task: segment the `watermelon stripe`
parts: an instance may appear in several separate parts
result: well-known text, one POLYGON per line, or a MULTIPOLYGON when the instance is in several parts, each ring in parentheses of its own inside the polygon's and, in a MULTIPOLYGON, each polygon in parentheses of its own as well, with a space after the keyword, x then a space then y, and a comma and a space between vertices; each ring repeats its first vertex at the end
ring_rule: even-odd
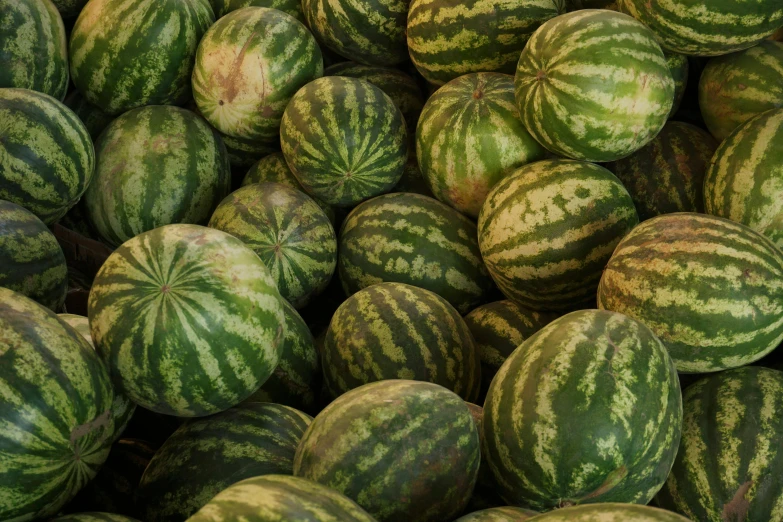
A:
POLYGON ((678 110, 684 97, 689 77, 689 64, 688 57, 681 54, 670 52, 664 50, 664 55, 666 59, 668 67, 673 77, 675 87, 674 96, 674 102, 668 118, 672 118, 678 110))
POLYGON ((678 514, 648 506, 643 506, 621 503, 602 503, 570 507, 549 512, 537 517, 535 521, 548 522, 626 522, 630 521, 637 522, 688 522, 688 520, 678 514))

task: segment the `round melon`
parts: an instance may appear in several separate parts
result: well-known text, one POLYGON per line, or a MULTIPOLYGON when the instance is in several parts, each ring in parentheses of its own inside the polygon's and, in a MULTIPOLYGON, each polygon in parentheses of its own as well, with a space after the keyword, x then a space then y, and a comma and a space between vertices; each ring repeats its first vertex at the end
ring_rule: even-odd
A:
POLYGON ((207 0, 90 0, 81 12, 72 30, 70 42, 70 61, 72 81, 87 100, 111 115, 117 115, 134 108, 147 105, 183 105, 191 98, 191 77, 198 43, 207 30, 215 21, 213 12, 207 0))
POLYGON ((0 403, 0 424, 2 475, 0 482, 0 520, 45 520, 54 515, 92 479, 108 456, 113 434, 111 419, 113 398, 112 383, 104 365, 84 338, 60 320, 53 312, 19 293, 0 287, 0 351, 3 363, 0 367, 3 399, 0 403))
POLYGON ((117 246, 143 232, 174 223, 206 224, 215 207, 228 194, 230 187, 230 169, 225 147, 217 133, 203 120, 188 110, 170 106, 153 106, 131 110, 113 121, 101 135, 96 144, 97 164, 95 178, 85 194, 85 201, 89 219, 104 241, 113 246, 117 246))
POLYGON ((322 292, 329 283, 337 263, 337 241, 335 232, 327 216, 312 199, 300 191, 279 183, 259 183, 245 186, 234 192, 220 203, 209 221, 209 226, 230 234, 240 239, 258 255, 270 271, 282 296, 296 308, 302 308, 315 296, 322 292))
POLYGON ((168 225, 139 235, 125 243, 111 254, 96 276, 89 296, 88 309, 92 337, 99 353, 107 364, 120 391, 145 408, 156 412, 183 417, 205 416, 225 410, 243 401, 265 382, 277 366, 282 348, 285 320, 281 298, 269 271, 256 254, 238 239, 218 230, 194 225, 168 225))
POLYGON ((390 191, 400 179, 408 155, 408 137, 403 116, 390 97, 379 88, 364 80, 346 77, 332 76, 313 81, 297 92, 285 110, 280 131, 282 151, 290 169, 308 193, 331 205, 351 207, 367 199, 390 191))
POLYGON ((776 520, 783 489, 776 471, 783 466, 783 413, 778 406, 783 403, 783 372, 772 369, 750 366, 710 375, 689 386, 683 395, 684 423, 681 444, 670 476, 657 498, 662 507, 681 513, 690 519, 708 522, 723 522, 727 520, 776 520))
POLYGON ((66 106, 48 95, 24 89, 2 88, 0 92, 0 120, 3 125, 2 138, 0 142, 0 198, 17 204, 29 210, 48 225, 55 223, 72 207, 77 203, 92 180, 95 166, 95 151, 88 131, 76 115, 66 106))
POLYGON ((19 292, 56 312, 60 310, 64 302, 68 288, 68 273, 65 256, 55 236, 44 223, 29 211, 11 202, 0 200, 0 268, 0 286, 19 292))
POLYGON ((92 104, 77 90, 73 90, 64 100, 64 104, 72 110, 84 124, 88 131, 93 141, 96 142, 100 134, 115 118, 108 114, 96 106, 92 104))
POLYGON ((669 50, 689 55, 710 56, 721 55, 752 47, 772 34, 783 25, 783 5, 777 0, 759 0, 749 3, 744 0, 713 0, 709 2, 694 2, 688 0, 651 1, 649 0, 617 0, 620 10, 631 15, 654 31, 662 46, 669 50))
POLYGON ((62 101, 68 89, 69 74, 68 59, 68 50, 65 27, 55 5, 48 0, 0 0, 0 63, 4 64, 0 70, 0 88, 16 88, 33 90, 47 94, 62 101))
POLYGON ((535 522, 541 522, 688 522, 688 519, 669 511, 648 506, 642 506, 623 503, 602 503, 598 504, 589 504, 552 511, 536 517, 535 522))
POLYGON ((212 4, 215 12, 215 16, 219 19, 236 10, 246 7, 260 7, 276 9, 290 15, 303 23, 305 22, 301 2, 297 0, 212 0, 212 4))
POLYGON ((567 310, 594 302, 596 289, 603 269, 617 244, 638 222, 638 216, 631 197, 618 179, 603 167, 591 163, 568 160, 546 160, 523 166, 497 184, 487 198, 478 220, 479 246, 486 266, 500 289, 507 297, 532 310, 567 310))
POLYGON ((370 382, 392 379, 404 379, 431 382, 453 391, 467 401, 476 401, 479 395, 481 376, 479 357, 471 333, 461 316, 446 300, 430 291, 400 283, 381 283, 363 289, 346 300, 336 311, 330 322, 321 354, 323 362, 325 382, 333 398, 370 382))
POLYGON ((300 442, 294 462, 294 475, 311 480, 334 489, 355 501, 379 522, 401 521, 428 522, 451 520, 464 509, 476 481, 480 458, 479 436, 471 414, 465 402, 454 393, 436 384, 406 380, 388 380, 368 384, 353 390, 336 399, 313 420, 300 442))
POLYGON ((689 71, 689 64, 688 57, 684 55, 672 52, 664 51, 664 55, 666 59, 668 67, 673 78, 675 86, 674 99, 673 105, 668 118, 673 117, 678 110, 684 97, 688 83, 689 71))
POLYGON ((617 502, 644 504, 650 501, 664 483, 673 464, 680 438, 682 419, 682 402, 677 372, 664 346, 651 330, 638 321, 618 313, 596 310, 581 310, 557 319, 525 341, 506 361, 491 384, 484 407, 483 428, 483 454, 496 480, 502 497, 511 505, 523 505, 543 511, 584 503, 617 502))
POLYGON ((783 107, 783 42, 765 41, 754 47, 743 51, 711 59, 707 64, 701 76, 699 84, 699 104, 703 118, 710 132, 720 141, 726 139, 733 131, 752 118, 771 109, 783 107))
POLYGON ((358 206, 346 217, 340 232, 338 266, 340 279, 347 295, 351 295, 366 287, 382 282, 399 282, 429 290, 441 296, 463 314, 487 300, 494 286, 478 248, 476 225, 453 209, 431 198, 412 193, 396 193, 377 197, 358 206))
POLYGON ((711 159, 718 145, 714 138, 704 130, 688 123, 669 121, 654 139, 643 148, 631 155, 612 163, 608 167, 622 182, 630 194, 642 221, 661 214, 677 212, 704 212, 704 178, 711 159))
POLYGON ((596 162, 612 161, 631 154, 653 139, 664 125, 673 106, 675 85, 665 57, 652 32, 634 19, 615 11, 587 9, 560 16, 543 24, 533 35, 521 55, 515 75, 515 94, 522 121, 534 138, 557 156, 596 162))
POLYGON ((278 10, 261 7, 244 7, 223 17, 211 27, 199 44, 193 76, 193 96, 200 112, 218 130, 231 137, 266 142, 276 139, 284 109, 292 97, 302 86, 323 75, 323 59, 315 39, 303 24, 290 15, 278 10))
POLYGON ((509 506, 504 506, 473 512, 463 516, 453 522, 521 522, 526 521, 539 514, 534 511, 522 508, 509 506))
POLYGON ((407 24, 407 39, 411 60, 422 76, 433 85, 442 85, 462 75, 479 72, 498 72, 512 74, 520 55, 532 33, 544 22, 565 12, 565 3, 561 0, 521 0, 514 2, 497 2, 493 0, 413 0, 410 5, 407 24))
POLYGON ((495 184, 515 169, 530 162, 544 159, 546 151, 530 134, 522 123, 514 99, 513 76, 497 73, 475 73, 465 75, 449 82, 429 98, 422 112, 416 132, 416 156, 423 176, 436 198, 472 218, 476 218, 487 195, 495 184))
POLYGON ((680 372, 689 373, 706 373, 746 365, 761 358, 783 342, 783 253, 766 237, 741 224, 717 217, 693 213, 677 213, 659 216, 643 222, 620 242, 605 269, 598 290, 598 307, 626 314, 648 325, 665 345, 680 372))

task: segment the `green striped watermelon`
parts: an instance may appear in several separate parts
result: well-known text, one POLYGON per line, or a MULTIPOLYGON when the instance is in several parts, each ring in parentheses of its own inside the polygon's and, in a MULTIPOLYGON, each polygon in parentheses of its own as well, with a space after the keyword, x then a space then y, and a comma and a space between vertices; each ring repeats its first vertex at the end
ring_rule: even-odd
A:
POLYGON ((273 142, 271 143, 249 139, 235 138, 222 133, 218 131, 225 144, 228 154, 231 166, 235 168, 246 169, 264 157, 279 150, 279 144, 273 142))
POLYGON ((533 35, 520 57, 515 78, 515 95, 523 122, 532 135, 551 152, 564 157, 601 162, 617 160, 637 150, 654 138, 664 125, 673 106, 675 85, 665 57, 651 31, 627 15, 607 10, 581 10, 554 18, 541 26, 533 35))
POLYGON ((687 388, 684 394, 684 423, 680 448, 672 472, 658 498, 661 506, 681 513, 690 519, 707 522, 744 521, 770 521, 780 519, 783 491, 778 472, 783 465, 783 372, 762 367, 745 367, 714 374, 698 381, 687 388))
POLYGON ((303 23, 305 22, 304 15, 302 9, 301 2, 297 0, 211 0, 215 13, 217 19, 221 18, 232 12, 245 7, 262 7, 276 9, 290 15, 303 23))
POLYGON ((294 463, 294 475, 309 479, 337 490, 355 501, 380 522, 394 521, 429 522, 450 520, 464 509, 476 480, 480 458, 479 436, 469 409, 457 395, 436 384, 406 380, 387 380, 364 385, 339 397, 317 416, 306 431, 297 451, 294 463))
POLYGON ((487 299, 494 286, 482 259, 477 242, 476 226, 468 219, 449 207, 431 198, 416 194, 396 193, 375 198, 356 207, 346 218, 340 231, 338 266, 340 278, 347 295, 351 295, 364 288, 380 282, 400 282, 430 290, 444 298, 461 313, 466 313, 487 299))
POLYGON ((302 6, 307 23, 320 43, 335 52, 345 57, 367 65, 392 66, 408 60, 408 50, 406 46, 405 33, 409 0, 302 0, 302 6))
POLYGON ((689 522, 687 519, 675 513, 652 507, 621 503, 601 503, 576 506, 549 512, 538 516, 531 520, 537 522, 689 522))
POLYGON ((726 139, 734 130, 753 117, 770 109, 783 107, 783 42, 766 41, 747 50, 711 59, 707 64, 701 76, 699 84, 699 104, 703 118, 710 132, 720 141, 726 139))
POLYGON ((413 137, 420 114, 425 102, 424 94, 415 79, 402 71, 393 68, 364 65, 349 61, 336 64, 329 67, 324 71, 324 76, 337 76, 348 77, 366 80, 380 89, 389 96, 402 113, 408 128, 409 135, 413 137))
POLYGON ((246 403, 221 413, 186 424, 176 431, 156 453, 144 473, 139 486, 139 502, 144 508, 144 522, 182 521, 192 515, 210 501, 215 495, 241 480, 261 475, 274 474, 289 475, 293 473, 293 460, 299 442, 312 418, 294 409, 276 404, 246 403))
POLYGON ((64 303, 68 287, 68 273, 64 254, 54 235, 41 220, 27 210, 13 203, 0 200, 0 268, 0 287, 8 288, 24 295, 55 311, 59 310, 64 303))
POLYGON ((279 364, 266 382, 248 398, 246 402, 263 402, 276 403, 308 411, 316 409, 316 399, 320 393, 321 377, 321 363, 312 333, 300 315, 287 301, 283 300, 285 320, 285 331, 279 364))
POLYGON ((783 25, 783 4, 778 0, 757 0, 749 3, 744 0, 713 0, 705 3, 686 0, 617 0, 620 10, 631 15, 652 29, 661 43, 666 49, 684 54, 706 56, 721 55, 751 47, 769 36, 783 25))
POLYGON ((673 464, 680 438, 682 418, 681 392, 675 367, 664 346, 651 330, 638 321, 621 314, 599 310, 581 310, 559 318, 525 341, 506 361, 491 384, 484 408, 484 455, 497 481, 503 498, 512 505, 523 505, 542 510, 599 502, 620 502, 647 504, 662 486, 673 464))
POLYGON ((114 119, 114 117, 106 113, 85 99, 78 90, 73 90, 65 99, 64 104, 72 110, 84 124, 88 131, 93 141, 97 140, 100 134, 114 119))
POLYGON ((322 353, 325 381, 331 394, 335 397, 368 383, 387 379, 406 379, 436 383, 454 392, 467 401, 475 401, 479 394, 481 378, 480 360, 472 336, 461 316, 446 300, 430 291, 400 283, 384 283, 371 286, 356 293, 343 303, 335 313, 328 328, 322 353))
POLYGON ((131 110, 113 121, 101 135, 96 144, 97 166, 94 180, 84 196, 90 222, 109 245, 117 246, 141 233, 167 224, 178 223, 206 224, 218 203, 228 194, 230 187, 230 171, 226 150, 219 136, 200 118, 190 111, 173 106, 152 106, 131 110))
POLYGON ((2 88, 0 92, 0 118, 3 128, 0 144, 0 199, 10 201, 26 208, 48 225, 53 224, 78 202, 92 179, 95 166, 95 152, 89 133, 80 120, 68 107, 47 95, 29 90, 2 88))
POLYGON ((88 309, 92 337, 99 353, 108 364, 119 390, 143 407, 157 412, 184 417, 209 415, 230 408, 250 396, 271 375, 279 360, 284 330, 284 317, 281 299, 267 268, 254 252, 239 240, 223 232, 195 225, 168 225, 139 235, 125 243, 109 257, 96 276, 89 296, 88 309))
POLYGON ((284 12, 262 7, 244 7, 223 17, 209 29, 199 45, 193 75, 193 95, 199 110, 214 127, 232 137, 265 142, 276 139, 284 109, 293 95, 303 86, 323 74, 323 61, 320 49, 312 35, 303 24, 284 12))
POLYGON ((727 218, 744 224, 769 237, 779 248, 783 249, 783 104, 781 108, 767 111, 743 124, 726 139, 719 146, 707 170, 704 188, 704 200, 707 213, 727 218))
POLYGON ((521 167, 498 183, 487 198, 478 220, 479 247, 485 263, 498 286, 505 295, 519 304, 535 310, 567 310, 592 302, 603 269, 618 242, 639 222, 631 197, 617 178, 604 168, 594 164, 569 160, 546 160, 521 167))
POLYGON ((191 79, 198 42, 215 20, 208 0, 90 0, 81 12, 71 33, 70 46, 71 74, 73 82, 87 100, 111 115, 117 115, 134 108, 146 105, 183 105, 191 96, 191 79))
POLYGON ((518 507, 504 506, 478 511, 465 515, 453 522, 519 522, 526 521, 539 514, 534 511, 518 507))
POLYGON ((484 397, 494 376, 505 361, 520 344, 539 330, 557 318, 557 314, 537 312, 521 306, 509 300, 504 300, 483 305, 473 310, 465 316, 465 322, 474 339, 481 362, 482 397, 484 397))
POLYGON ((689 72, 689 64, 688 57, 684 55, 663 50, 666 59, 668 67, 673 78, 675 87, 674 96, 674 102, 671 110, 669 114, 669 118, 673 117, 678 110, 684 97, 688 82, 689 72))
POLYGON ((108 455, 113 433, 111 421, 113 394, 111 382, 105 367, 83 337, 60 321, 54 313, 19 293, 0 287, 0 394, 0 520, 20 522, 47 518, 57 513, 95 474, 108 455))
POLYGON ((547 151, 536 142, 522 124, 514 98, 514 82, 512 76, 498 73, 476 73, 462 76, 446 84, 430 97, 423 110, 416 132, 416 152, 419 166, 425 180, 437 199, 476 219, 491 188, 514 169, 531 162, 544 159, 547 151))
POLYGON ((520 55, 532 33, 544 22, 566 11, 565 0, 525 0, 503 3, 492 0, 411 0, 407 26, 407 39, 411 59, 418 70, 427 81, 436 85, 442 85, 462 75, 477 72, 499 72, 512 74, 520 55))
POLYGON ((48 0, 0 0, 0 81, 0 88, 10 87, 38 91, 49 95, 59 100, 65 97, 68 87, 69 75, 66 33, 62 19, 55 6, 48 0))
POLYGON ((225 522, 239 520, 245 522, 294 521, 333 522, 375 522, 375 520, 354 502, 334 490, 313 482, 295 477, 276 475, 266 475, 245 480, 232 486, 220 493, 191 518, 187 522, 225 522))
POLYGON ((281 295, 296 308, 301 308, 326 288, 334 272, 337 262, 337 241, 335 232, 327 216, 312 199, 302 192, 280 183, 259 183, 245 186, 234 192, 220 203, 209 221, 209 226, 230 234, 240 239, 258 255, 270 271, 281 295))
POLYGON ((140 522, 136 519, 122 515, 98 512, 91 512, 89 513, 82 513, 66 515, 52 520, 51 522, 140 522))
POLYGON ((651 328, 666 346, 681 373, 703 373, 741 366, 759 359, 783 342, 783 253, 762 235, 740 224, 716 217, 690 213, 661 215, 639 225, 619 244, 604 272, 598 291, 598 306, 634 317, 651 328))
POLYGON ((334 76, 315 80, 298 91, 286 108, 281 125, 281 145, 287 164, 307 192, 331 205, 351 207, 367 199, 390 191, 400 179, 407 159, 408 140, 404 118, 390 97, 379 88, 366 81, 353 78, 334 76))
POLYGON ((620 159, 608 166, 629 191, 642 221, 661 214, 677 212, 704 212, 704 176, 718 144, 709 133, 691 124, 681 122, 669 121, 654 139, 644 147, 626 158, 620 159))

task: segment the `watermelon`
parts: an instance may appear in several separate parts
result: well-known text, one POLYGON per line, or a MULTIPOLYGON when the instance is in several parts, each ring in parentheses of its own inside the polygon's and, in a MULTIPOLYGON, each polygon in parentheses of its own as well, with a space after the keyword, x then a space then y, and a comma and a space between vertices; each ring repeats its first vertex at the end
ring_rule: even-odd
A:
POLYGON ((660 506, 683 514, 692 520, 722 522, 729 520, 775 520, 780 518, 780 501, 783 491, 778 472, 783 464, 783 414, 779 406, 783 403, 783 372, 762 367, 745 367, 710 375, 689 386, 684 393, 684 424, 680 448, 672 472, 658 498, 660 506))
POLYGON ((328 522, 375 522, 375 520, 354 502, 334 490, 313 482, 295 477, 279 475, 266 475, 248 479, 232 486, 220 493, 190 519, 189 522, 225 522, 239 520, 246 522, 299 521, 328 522))
POLYGON ((78 90, 73 90, 65 99, 64 104, 72 110, 84 124, 88 131, 93 141, 97 140, 101 132, 113 121, 114 117, 106 113, 85 99, 78 90))
POLYGON ((478 511, 465 515, 453 522, 519 522, 526 521, 538 514, 537 512, 519 507, 504 506, 478 511))
POLYGON ((393 66, 408 60, 408 51, 405 38, 406 20, 409 0, 303 0, 302 6, 307 23, 320 43, 338 54, 366 65, 393 66))
POLYGON ((468 219, 449 207, 431 198, 416 194, 396 193, 375 198, 356 207, 347 217, 341 229, 339 243, 338 272, 346 294, 351 295, 364 288, 380 282, 400 282, 430 290, 444 298, 463 315, 487 299, 494 286, 482 259, 477 242, 476 226, 468 219))
POLYGON ((517 167, 545 158, 546 150, 536 142, 522 124, 514 99, 513 76, 497 73, 475 73, 462 76, 441 87, 426 103, 416 131, 416 154, 423 176, 436 198, 472 218, 476 218, 487 195, 495 184, 517 167))
POLYGON ((82 513, 66 515, 52 520, 51 522, 140 522, 136 519, 125 516, 116 514, 97 512, 91 512, 89 513, 82 513))
POLYGON ((0 88, 13 88, 28 89, 44 93, 61 101, 65 96, 68 88, 69 73, 66 34, 62 19, 55 6, 48 0, 0 0, 0 62, 3 66, 0 70, 0 88))
POLYGON ((765 41, 754 47, 743 51, 711 59, 707 64, 701 76, 699 84, 699 104, 703 118, 710 132, 720 141, 726 139, 733 131, 753 117, 771 109, 783 107, 783 42, 765 41))
POLYGON ((284 12, 262 7, 244 7, 223 17, 209 29, 199 45, 193 75, 193 95, 199 110, 214 127, 232 137, 263 142, 274 140, 278 133, 283 112, 292 96, 303 86, 323 74, 323 59, 315 39, 303 24, 284 12))
POLYGON ((380 89, 389 96, 402 113, 408 128, 409 135, 413 137, 420 114, 425 102, 424 94, 415 79, 411 76, 397 69, 377 66, 370 66, 348 61, 329 66, 324 72, 324 76, 337 76, 348 77, 366 80, 380 89))
POLYGON ((280 296, 268 269, 253 251, 236 238, 220 231, 195 225, 167 225, 139 235, 125 243, 111 254, 96 276, 89 296, 88 309, 92 337, 99 353, 109 367, 118 390, 143 407, 159 413, 188 417, 217 413, 238 404, 260 387, 272 373, 280 357, 285 320, 280 296))
POLYGON ((297 92, 285 110, 281 126, 281 145, 287 164, 307 192, 331 205, 351 207, 367 199, 390 191, 400 179, 407 159, 408 140, 404 118, 390 97, 379 88, 366 81, 353 78, 334 76, 315 80, 297 92))
POLYGON ((543 514, 531 520, 537 522, 689 522, 687 519, 675 513, 652 507, 620 503, 601 503, 576 506, 543 514))
MULTIPOLYGON (((155 451, 183 424, 189 420, 186 418, 176 417, 168 415, 160 414, 144 408, 137 408, 135 413, 128 427, 123 435, 125 438, 136 439, 146 441, 155 451)), ((142 468, 139 474, 139 479, 145 468, 142 468)), ((134 487, 138 485, 138 479, 134 485, 134 487)))
POLYGON ((281 295, 296 308, 301 308, 327 287, 337 264, 337 241, 335 232, 327 216, 312 199, 302 192, 280 183, 259 183, 245 186, 234 192, 220 203, 209 221, 209 227, 228 233, 241 240, 255 252, 269 269, 281 295))
POLYGON ((415 151, 415 146, 409 147, 408 159, 399 182, 395 186, 391 192, 404 192, 420 194, 434 199, 434 196, 423 176, 419 167, 415 151))
POLYGON ((705 173, 718 144, 709 133, 691 124, 681 122, 669 121, 654 139, 644 147, 630 156, 617 161, 607 166, 623 183, 629 192, 637 209, 640 219, 645 220, 661 214, 677 212, 704 212, 703 190, 705 173))
POLYGON ((512 74, 520 55, 532 33, 544 22, 565 12, 565 2, 561 0, 521 0, 516 2, 500 3, 493 0, 470 0, 463 2, 456 0, 412 0, 408 14, 407 37, 411 60, 422 76, 429 82, 436 85, 442 85, 464 74, 479 72, 498 72, 512 74))
POLYGON ((783 107, 765 112, 743 124, 720 145, 707 170, 704 188, 705 209, 708 213, 740 222, 767 236, 783 250, 783 107))
POLYGON ((783 254, 771 241, 746 226, 721 218, 692 213, 660 215, 639 225, 618 245, 604 272, 598 291, 598 306, 634 317, 651 328, 666 346, 680 372, 703 373, 743 366, 761 358, 783 342, 783 254))
MULTIPOLYGON (((68 20, 72 24, 83 8, 86 4, 88 0, 52 0, 52 1, 64 20, 68 20)), ((67 53, 67 46, 66 51, 67 53)))
POLYGON ((520 344, 539 330, 557 318, 557 314, 537 312, 521 306, 510 300, 504 300, 487 304, 476 308, 465 316, 465 322, 475 341, 481 364, 482 397, 484 397, 494 376, 505 361, 520 344))
POLYGON ((0 521, 20 521, 46 519, 55 514, 93 477, 108 455, 112 436, 111 415, 113 392, 109 374, 94 351, 80 335, 57 318, 53 312, 19 293, 0 287, 0 382, 0 521))
POLYGON ((297 446, 311 420, 309 416, 294 409, 276 404, 246 403, 216 415, 189 423, 177 430, 155 454, 141 479, 138 495, 139 502, 144 508, 146 522, 183 521, 200 509, 217 494, 232 485, 247 478, 270 474, 292 475, 293 461, 297 446))
POLYGON ((232 167, 242 169, 247 169, 262 158, 279 150, 279 145, 272 142, 268 142, 236 138, 220 133, 219 133, 225 144, 228 154, 230 163, 232 167))
POLYGON ((66 106, 48 95, 28 90, 4 88, 0 90, 0 119, 3 123, 2 139, 0 139, 0 198, 27 208, 47 225, 53 224, 78 202, 92 179, 95 166, 95 152, 89 133, 77 116, 66 106))
MULTIPOLYGON (((489 469, 486 458, 482 453, 481 461, 476 485, 472 493, 469 503, 464 512, 469 513, 504 506, 505 502, 500 496, 498 492, 499 488, 491 470, 489 469)), ((473 403, 466 403, 472 415, 480 437, 481 447, 484 448, 483 439, 483 408, 473 403)), ((485 397, 487 391, 483 391, 482 402, 485 397)))
POLYGON ((673 78, 675 87, 674 96, 674 100, 672 108, 669 114, 669 118, 673 117, 679 108, 684 97, 688 82, 689 72, 689 66, 688 57, 684 55, 667 51, 663 51, 666 59, 668 67, 673 78))
POLYGON ((580 310, 559 318, 526 340, 506 361, 491 384, 484 408, 483 435, 483 454, 498 483, 502 497, 510 504, 527 506, 543 511, 580 504, 607 502, 648 503, 662 486, 673 464, 681 434, 682 408, 680 386, 674 365, 661 341, 643 324, 622 314, 600 310, 580 310))
POLYGON ((232 12, 245 7, 264 7, 278 10, 288 14, 304 24, 305 20, 301 4, 298 0, 212 0, 212 4, 215 12, 216 18, 221 18, 232 12))
POLYGON ((314 339, 307 325, 299 314, 287 301, 283 300, 285 320, 285 331, 279 364, 266 382, 248 398, 246 402, 265 402, 276 403, 312 412, 316 407, 316 398, 320 392, 321 376, 321 367, 319 354, 316 349, 314 339))
POLYGON ((64 303, 68 287, 68 276, 65 256, 56 238, 41 220, 27 210, 13 203, 0 200, 0 285, 18 292, 57 312, 64 303))
POLYGON ((97 164, 95 178, 85 194, 86 207, 90 221, 105 242, 113 246, 117 246, 143 232, 172 223, 206 224, 218 203, 228 194, 230 187, 230 171, 226 150, 219 136, 200 118, 190 111, 173 106, 152 106, 131 110, 113 121, 102 134, 96 144, 97 164))
POLYGON ((500 289, 507 297, 528 308, 535 310, 566 310, 592 302, 603 269, 618 242, 639 222, 632 199, 619 180, 606 169, 594 164, 569 160, 546 160, 521 167, 498 183, 487 198, 478 220, 479 247, 487 268, 500 289))
POLYGON ((759 0, 749 3, 744 0, 713 0, 707 3, 693 2, 689 0, 652 1, 647 0, 617 0, 620 10, 631 15, 653 30, 661 44, 666 49, 688 55, 713 56, 729 53, 751 47, 769 36, 783 25, 783 4, 778 0, 759 0))
POLYGON ((394 521, 429 522, 451 520, 463 510, 476 481, 480 457, 479 436, 469 409, 456 394, 436 384, 407 380, 388 380, 368 384, 355 389, 336 399, 314 419, 302 438, 294 462, 294 475, 314 481, 338 491, 355 501, 380 522, 394 521))
POLYGON ((468 401, 475 401, 478 397, 481 378, 480 362, 473 338, 462 317, 446 300, 430 291, 400 283, 380 283, 361 290, 344 302, 335 313, 328 328, 322 353, 325 381, 332 396, 337 396, 368 383, 388 379, 406 379, 436 383, 452 391, 468 401))
POLYGON ((653 139, 664 125, 673 106, 675 85, 665 57, 651 31, 627 15, 607 10, 581 10, 557 17, 543 24, 533 35, 520 57, 515 78, 515 94, 522 121, 535 139, 555 154, 569 158, 598 162, 612 161, 631 154, 653 139))

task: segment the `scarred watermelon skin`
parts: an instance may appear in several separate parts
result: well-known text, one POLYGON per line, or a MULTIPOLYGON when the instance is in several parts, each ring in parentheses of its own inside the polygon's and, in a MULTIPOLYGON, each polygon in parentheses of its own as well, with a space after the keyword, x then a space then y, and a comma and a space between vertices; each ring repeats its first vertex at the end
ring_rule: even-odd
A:
POLYGON ((621 314, 598 310, 581 310, 559 318, 528 339, 509 357, 492 382, 484 407, 483 428, 483 454, 497 481, 501 495, 510 505, 523 505, 543 511, 579 504, 606 502, 648 503, 662 486, 673 464, 680 438, 682 418, 682 403, 679 383, 674 365, 665 348, 651 330, 639 322, 621 314))

